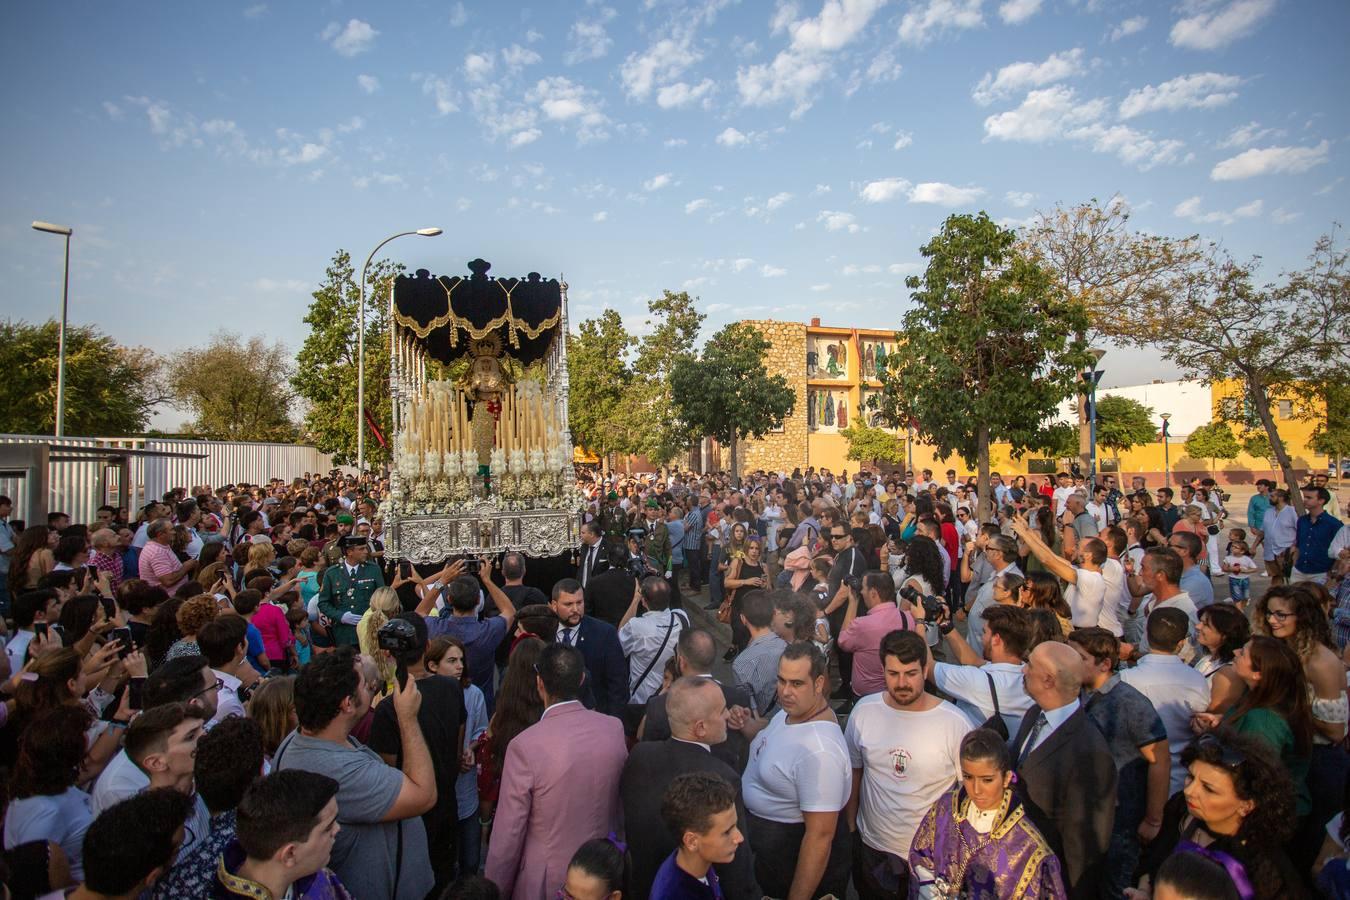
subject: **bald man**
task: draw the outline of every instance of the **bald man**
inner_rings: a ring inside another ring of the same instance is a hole
[[[1018,777],[1025,789],[1027,812],[1060,857],[1070,898],[1097,898],[1117,802],[1117,772],[1105,738],[1080,706],[1079,699],[1084,663],[1076,650],[1064,643],[1049,641],[1035,647],[1024,666],[1024,685],[1034,704],[1025,715],[1012,746]]]
[[[717,683],[706,677],[686,675],[676,680],[664,696],[671,737],[661,741],[641,741],[632,750],[624,768],[620,788],[631,858],[633,896],[648,897],[658,868],[679,844],[665,824],[660,811],[665,788],[679,775],[697,771],[719,774],[736,788],[738,827],[748,835],[746,813],[741,796],[740,777],[732,768],[712,754],[711,747],[726,741],[728,709],[723,692]],[[762,896],[754,877],[748,840],[739,847],[730,865],[717,867],[721,887],[726,900],[758,900]]]

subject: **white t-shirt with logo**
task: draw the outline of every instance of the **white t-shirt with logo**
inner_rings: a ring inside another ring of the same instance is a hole
[[[905,712],[888,706],[883,692],[860,699],[848,719],[846,737],[852,767],[862,769],[858,826],[862,839],[868,846],[907,858],[915,831],[928,810],[960,777],[960,743],[973,726],[954,704],[942,700],[933,709],[921,712]]]
[[[838,723],[831,721],[813,721],[788,726],[785,711],[780,710],[752,742],[747,767],[742,778],[743,798],[748,812],[771,821],[791,824],[804,822],[803,812],[842,811],[848,801],[852,786],[848,747]]]
[[[1065,595],[1065,599],[1071,610],[1071,621],[1076,628],[1091,627],[1106,627],[1118,636],[1121,632],[1119,620],[1113,604],[1106,603],[1107,583],[1102,573],[1075,567],[1076,582],[1068,585]]]

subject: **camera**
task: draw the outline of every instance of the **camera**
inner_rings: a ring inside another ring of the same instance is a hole
[[[863,593],[863,580],[861,576],[852,575],[854,576],[847,576],[844,580],[852,592],[861,597]]]
[[[406,686],[408,674],[406,666],[402,658],[406,654],[420,650],[417,631],[411,622],[404,619],[393,619],[381,627],[377,633],[377,645],[379,649],[388,651],[396,662],[397,676],[400,689]]]
[[[900,589],[899,595],[912,603],[917,603],[923,608],[926,621],[933,622],[937,621],[942,614],[946,604],[941,598],[921,594],[918,590],[911,586],[907,585]]]

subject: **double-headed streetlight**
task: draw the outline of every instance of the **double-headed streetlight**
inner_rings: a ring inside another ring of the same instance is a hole
[[[35,220],[32,224],[34,230],[65,236],[65,261],[60,323],[58,337],[58,358],[57,391],[54,436],[61,438],[64,434],[64,418],[65,404],[64,399],[65,377],[65,342],[67,323],[70,246],[70,239],[73,233],[73,228]]]
[[[1169,420],[1171,417],[1171,413],[1162,413],[1160,416],[1163,422],[1162,432],[1162,440],[1164,449],[1165,461],[1165,485],[1170,488],[1170,473]]]
[[[365,472],[364,438],[365,426],[365,378],[364,353],[365,296],[367,268],[377,252],[389,242],[402,236],[417,235],[432,237],[442,234],[442,229],[433,227],[397,233],[381,241],[371,252],[362,267],[359,285],[360,297],[357,320],[358,346],[358,391],[357,436],[358,470]]]
[[[1106,351],[1099,348],[1090,348],[1088,352],[1092,359],[1092,366],[1082,374],[1087,383],[1088,391],[1089,420],[1090,432],[1089,438],[1090,450],[1089,471],[1088,478],[1089,490],[1095,490],[1097,479],[1097,450],[1096,431],[1097,419],[1096,396],[1096,388],[1104,373],[1098,367]]]

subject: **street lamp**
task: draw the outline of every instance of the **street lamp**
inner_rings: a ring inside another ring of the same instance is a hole
[[[73,228],[35,220],[32,224],[34,230],[65,236],[65,258],[61,314],[58,338],[58,364],[57,395],[54,434],[58,438],[64,436],[64,416],[65,406],[64,399],[65,377],[65,341],[67,322],[70,248],[70,239],[73,233]]]
[[[1162,413],[1160,416],[1163,422],[1162,433],[1162,439],[1164,448],[1165,462],[1165,485],[1170,487],[1170,459],[1169,436],[1169,420],[1171,417],[1171,413]]]
[[[1087,351],[1092,358],[1092,367],[1083,373],[1083,377],[1088,387],[1088,407],[1090,432],[1089,436],[1090,452],[1088,480],[1089,490],[1095,490],[1097,479],[1097,449],[1096,428],[1097,422],[1096,387],[1105,372],[1097,368],[1106,351],[1099,348],[1091,348]]]
[[[362,474],[365,470],[364,442],[365,420],[365,382],[364,349],[365,295],[367,269],[375,254],[384,246],[391,241],[402,236],[417,235],[432,237],[442,234],[442,228],[431,227],[397,233],[381,241],[371,252],[362,267],[359,285],[360,296],[357,323],[358,341],[358,409],[357,413],[358,471]]]

